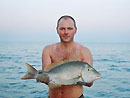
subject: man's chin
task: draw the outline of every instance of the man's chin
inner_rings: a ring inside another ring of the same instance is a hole
[[[66,40],[62,40],[62,42],[67,43],[71,42],[70,38],[69,41],[67,38]]]

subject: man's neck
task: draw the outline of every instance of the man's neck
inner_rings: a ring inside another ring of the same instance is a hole
[[[73,47],[75,43],[73,42],[75,41],[72,41],[67,43],[61,42],[60,43],[60,47],[63,49],[69,49]]]

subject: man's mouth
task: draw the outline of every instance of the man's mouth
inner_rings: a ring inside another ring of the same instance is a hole
[[[68,39],[70,37],[68,36],[62,36],[66,39]]]

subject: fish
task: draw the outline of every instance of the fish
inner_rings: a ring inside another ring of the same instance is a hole
[[[55,64],[55,63],[49,66],[55,66],[51,68],[50,69],[45,71],[46,70],[37,70],[29,64],[27,63],[24,64],[27,66],[27,73],[20,79],[24,80],[31,79],[36,79],[37,82],[39,82],[47,84],[49,88],[57,88],[62,86],[60,85],[74,85],[72,84],[79,85],[86,85],[84,84],[92,82],[100,78],[101,76],[101,74],[95,70],[92,66],[85,62],[79,61],[71,61],[67,60],[69,61],[63,61],[59,63]]]

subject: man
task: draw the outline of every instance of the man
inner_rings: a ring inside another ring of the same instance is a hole
[[[60,42],[50,45],[46,46],[43,51],[42,56],[42,66],[43,70],[46,70],[50,68],[51,67],[50,64],[53,63],[65,60],[72,59],[76,59],[85,62],[89,63],[90,65],[94,64],[92,62],[92,57],[90,52],[87,48],[83,46],[78,43],[74,42],[74,36],[76,33],[77,29],[75,21],[71,16],[69,16],[65,15],[67,16],[63,16],[58,20],[57,24],[57,28],[56,29],[58,34],[60,38]],[[62,85],[61,87],[52,89],[49,89],[49,97],[52,98],[84,98],[83,95],[83,87],[80,85]],[[94,83],[87,83],[86,86],[90,87]]]

